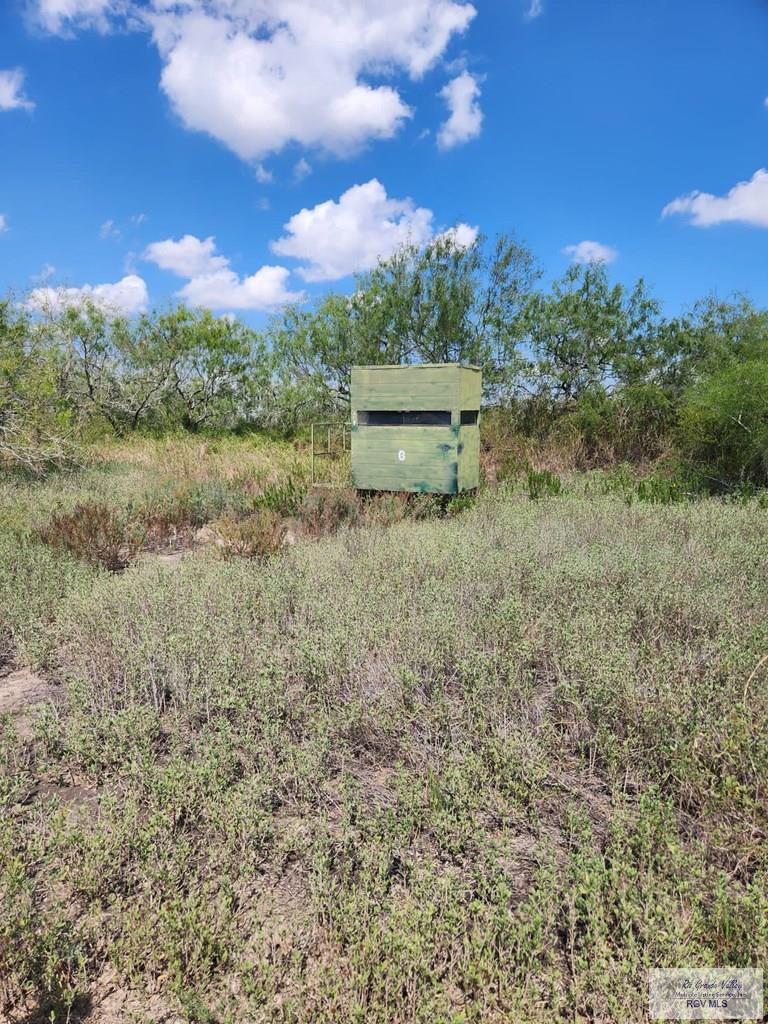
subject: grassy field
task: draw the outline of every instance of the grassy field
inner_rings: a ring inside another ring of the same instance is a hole
[[[307,496],[307,455],[288,443],[249,441],[178,441],[105,446],[87,469],[38,482],[7,478],[0,486],[0,700],[11,679],[21,696],[0,724],[0,1018],[11,1021],[258,1022],[633,1022],[646,1020],[646,970],[651,966],[764,965],[768,957],[768,532],[759,500],[658,503],[636,500],[627,481],[592,476],[556,483],[538,478],[490,487],[469,507],[381,499],[368,504],[345,492]],[[86,547],[89,537],[128,565],[113,573]],[[101,508],[100,534],[83,526]]]

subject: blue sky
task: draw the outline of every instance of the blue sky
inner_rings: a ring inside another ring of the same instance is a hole
[[[182,298],[259,322],[284,301],[350,287],[350,272],[366,267],[406,237],[419,242],[453,227],[459,239],[511,230],[532,247],[548,278],[562,274],[571,259],[606,258],[615,277],[630,282],[642,275],[673,314],[706,293],[742,290],[768,306],[768,73],[768,0],[492,0],[164,0],[3,0],[0,10],[0,289],[35,290],[40,301],[90,288],[99,300],[133,311]]]

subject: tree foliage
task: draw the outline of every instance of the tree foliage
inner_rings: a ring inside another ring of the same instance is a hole
[[[262,338],[248,326],[232,318],[216,318],[208,310],[190,310],[182,305],[166,312],[143,315],[134,321],[110,314],[89,301],[75,307],[69,307],[47,321],[42,328],[60,366],[64,391],[71,406],[102,419],[120,434],[145,426],[180,426],[194,431],[204,426],[233,426],[258,407],[261,393],[269,386],[270,368]]]
[[[423,247],[405,245],[369,272],[357,276],[352,296],[328,294],[312,308],[289,307],[272,324],[268,333],[285,383],[297,407],[337,408],[348,400],[352,365],[421,362],[464,362],[482,366],[487,395],[496,395],[511,385],[518,365],[518,345],[524,330],[524,316],[538,273],[531,252],[511,237],[501,236],[491,248],[481,236],[469,245],[459,245],[449,232]]]
[[[674,448],[709,486],[768,485],[768,314],[740,295],[733,299],[705,298],[681,316],[667,320],[641,280],[630,286],[611,281],[604,263],[573,267],[546,289],[531,252],[510,235],[492,242],[480,237],[463,246],[450,231],[422,247],[407,244],[355,279],[351,294],[329,292],[310,305],[288,305],[260,333],[233,317],[215,317],[210,311],[179,306],[129,319],[87,301],[35,315],[11,297],[0,302],[0,460],[38,471],[72,458],[72,443],[87,423],[122,434],[140,429],[222,429],[250,423],[294,427],[321,416],[346,416],[352,367],[361,364],[439,362],[475,363],[482,368],[486,403],[499,407],[514,430],[537,440],[576,438],[590,465],[612,459],[648,461]]]
[[[532,359],[529,364],[530,390],[570,406],[587,396],[599,392],[610,393],[643,380],[654,359],[658,345],[660,312],[659,304],[650,297],[642,279],[629,291],[620,283],[611,285],[604,263],[594,263],[583,266],[573,265],[560,280],[554,282],[551,292],[535,294],[527,307],[527,325]]]
[[[25,310],[9,299],[0,301],[0,461],[7,466],[21,466],[35,473],[42,472],[51,465],[59,465],[76,459],[77,449],[74,438],[77,415],[69,406],[62,393],[58,361],[42,335],[34,329]]]

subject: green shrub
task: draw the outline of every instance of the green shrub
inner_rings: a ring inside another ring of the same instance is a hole
[[[638,500],[661,504],[668,504],[683,501],[690,497],[690,492],[682,480],[675,478],[665,478],[654,475],[638,480],[635,489]]]
[[[474,506],[476,499],[475,495],[467,493],[462,493],[451,498],[446,505],[446,513],[451,516],[466,512]]]
[[[679,439],[682,453],[710,489],[726,490],[747,484],[762,487],[768,485],[768,359],[762,358],[733,364],[709,374],[684,394],[679,413]]]
[[[532,469],[527,472],[527,485],[529,496],[531,500],[538,500],[543,497],[548,496],[555,496],[561,494],[563,490],[562,482],[557,475],[548,470],[537,471]]]
[[[298,514],[307,493],[306,489],[290,475],[284,483],[269,486],[253,499],[253,507],[258,510],[260,509],[267,510],[282,516],[294,516]]]

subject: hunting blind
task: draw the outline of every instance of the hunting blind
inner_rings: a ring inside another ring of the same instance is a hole
[[[453,494],[477,488],[479,481],[479,415],[481,391],[481,371],[478,367],[455,364],[420,364],[416,365],[358,366],[351,369],[351,445],[353,482],[357,489]]]

